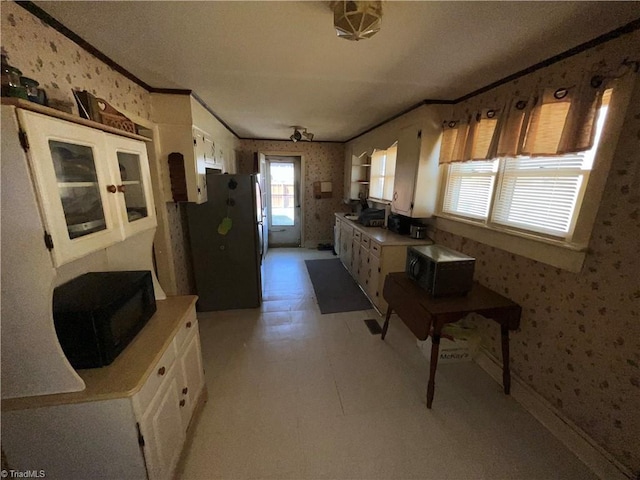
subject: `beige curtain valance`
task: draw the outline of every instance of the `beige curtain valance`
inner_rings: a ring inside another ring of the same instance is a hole
[[[467,139],[469,131],[469,121],[458,120],[456,121],[448,121],[444,122],[444,128],[440,154],[440,163],[446,163],[466,160],[465,159],[465,150],[467,143]]]
[[[593,86],[586,76],[579,85],[548,87],[527,96],[518,96],[508,100],[506,108],[484,108],[467,122],[458,120],[444,122],[442,143],[440,157],[440,163],[490,159],[498,157],[523,155],[530,156],[552,156],[589,150],[593,145],[597,117],[606,85]]]

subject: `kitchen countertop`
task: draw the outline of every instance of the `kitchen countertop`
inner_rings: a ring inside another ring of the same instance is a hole
[[[345,222],[357,230],[358,230],[383,246],[402,246],[427,245],[434,243],[429,239],[413,239],[406,235],[402,235],[392,232],[387,229],[380,227],[366,227],[352,220],[345,218],[346,213],[340,212],[335,214],[341,221]]]
[[[37,396],[25,397],[2,400],[1,407],[3,411],[27,409],[130,397],[137,393],[142,387],[166,349],[168,347],[197,300],[197,296],[176,296],[157,301],[157,311],[134,339],[110,365],[100,368],[77,370],[78,374],[87,385],[83,391]]]

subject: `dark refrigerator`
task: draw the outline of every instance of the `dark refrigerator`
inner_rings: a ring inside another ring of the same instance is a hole
[[[188,204],[187,213],[194,276],[198,298],[197,309],[201,311],[209,311],[260,307],[262,298],[261,267],[263,252],[263,221],[260,188],[257,174],[235,175],[207,174],[207,184],[208,202],[199,205]]]

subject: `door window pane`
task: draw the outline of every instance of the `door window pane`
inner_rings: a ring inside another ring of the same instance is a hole
[[[76,238],[106,229],[106,221],[99,189],[95,165],[95,161],[92,148],[63,142],[50,140],[49,145],[55,169],[58,187],[70,239]]]
[[[127,212],[128,221],[132,222],[148,216],[143,181],[142,181],[140,165],[140,156],[136,154],[117,152],[117,155],[122,183],[124,187],[124,194]]]
[[[295,222],[294,163],[270,163],[270,170],[271,216],[271,226],[293,226]]]

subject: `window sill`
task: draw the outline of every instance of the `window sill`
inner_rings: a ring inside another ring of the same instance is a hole
[[[581,271],[586,254],[586,247],[523,234],[515,232],[499,230],[470,221],[466,221],[458,218],[448,217],[441,214],[436,217],[436,228],[446,232],[462,236],[484,244],[565,270],[576,273]]]

